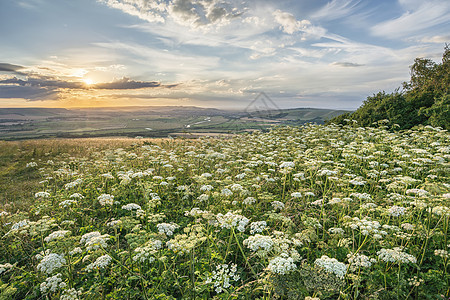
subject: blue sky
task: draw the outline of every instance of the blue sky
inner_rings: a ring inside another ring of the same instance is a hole
[[[409,78],[409,67],[416,57],[427,57],[439,62],[446,42],[450,43],[450,2],[445,0],[386,0],[374,1],[334,0],[295,1],[285,0],[272,1],[196,0],[14,0],[4,0],[0,5],[0,107],[75,107],[141,105],[188,105],[223,108],[243,108],[261,92],[265,92],[280,108],[305,107],[355,109],[370,95],[381,90],[392,91]]]

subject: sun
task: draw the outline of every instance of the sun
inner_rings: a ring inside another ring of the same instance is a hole
[[[87,79],[83,79],[83,80],[86,85],[90,85],[94,84],[94,81],[92,79],[86,78]]]

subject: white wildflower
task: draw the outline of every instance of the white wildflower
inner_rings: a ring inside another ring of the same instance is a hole
[[[41,292],[44,293],[51,292],[55,292],[59,289],[62,289],[66,287],[67,285],[66,283],[62,281],[61,276],[63,276],[59,273],[51,277],[48,278],[47,277],[45,282],[41,283],[40,288]]]
[[[237,265],[235,264],[227,265],[229,264],[222,264],[217,266],[215,271],[212,272],[211,276],[207,277],[206,284],[212,283],[215,289],[216,293],[221,293],[225,289],[229,288],[231,285],[230,280],[237,281],[240,279],[240,276],[236,274],[237,270]]]
[[[97,258],[94,262],[90,264],[86,267],[86,271],[90,272],[95,269],[103,269],[107,267],[110,263],[112,259],[109,255],[106,254]]]
[[[276,257],[271,260],[270,261],[268,267],[267,267],[271,272],[282,275],[286,274],[293,270],[297,268],[296,264],[294,263],[294,259],[285,253],[280,254],[282,255]]]
[[[181,227],[180,226],[174,223],[161,223],[156,225],[159,233],[162,234],[166,234],[167,236],[171,236],[177,228]]]
[[[324,268],[327,272],[332,273],[333,273],[338,277],[342,279],[345,275],[347,271],[347,265],[338,261],[337,259],[328,257],[329,256],[323,255],[320,259],[316,259],[314,263],[320,267]]]
[[[132,210],[141,210],[141,206],[137,204],[133,203],[128,203],[130,204],[127,204],[123,206],[122,205],[122,209],[131,211]]]
[[[50,274],[54,271],[62,267],[66,262],[65,258],[61,255],[54,253],[49,253],[43,257],[40,263],[38,264],[37,269],[45,273]]]
[[[50,241],[65,237],[71,231],[65,230],[60,230],[52,233],[43,240],[46,242],[50,242]]]
[[[99,202],[102,206],[109,205],[113,205],[114,203],[114,196],[109,194],[102,194],[97,198],[99,201]]]

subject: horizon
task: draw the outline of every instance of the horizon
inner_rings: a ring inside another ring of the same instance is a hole
[[[19,0],[0,3],[0,32],[2,36],[0,63],[0,108],[101,108],[173,106],[243,110],[263,92],[281,109],[310,108],[341,110],[356,110],[366,98],[380,91],[393,92],[409,79],[409,68],[418,56],[440,61],[445,44],[450,42],[450,2],[443,0],[385,0],[372,3],[354,0],[287,1],[187,0],[81,0],[77,1]]]

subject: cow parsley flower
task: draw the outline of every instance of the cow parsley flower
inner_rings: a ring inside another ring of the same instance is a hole
[[[86,271],[90,272],[95,269],[103,269],[107,267],[110,263],[112,259],[109,255],[106,254],[97,258],[94,262],[90,264],[86,267]]]
[[[71,232],[67,230],[60,230],[52,233],[43,240],[46,242],[50,242],[50,241],[65,237],[65,235]]]
[[[78,300],[82,293],[80,292],[82,291],[78,291],[74,288],[72,288],[63,291],[61,297],[60,295],[60,300]]]
[[[236,274],[237,270],[237,264],[233,264],[229,265],[227,264],[216,265],[216,270],[212,272],[211,276],[207,277],[206,284],[212,283],[215,289],[216,293],[221,293],[225,289],[229,288],[231,285],[230,280],[237,281],[240,279],[240,276]]]
[[[279,167],[282,168],[293,168],[295,167],[295,163],[293,162],[282,162]]]
[[[395,205],[391,207],[386,211],[388,212],[390,216],[397,217],[405,214],[405,213],[407,209],[404,207],[402,207],[396,206]]]
[[[133,203],[128,203],[130,204],[127,204],[123,206],[122,205],[122,209],[131,211],[132,210],[141,210],[141,206],[137,204]]]
[[[99,202],[102,206],[109,205],[113,205],[114,203],[114,196],[109,194],[102,194],[97,198],[99,201]]]
[[[45,273],[50,274],[54,271],[62,267],[66,262],[65,258],[61,255],[54,253],[49,253],[43,257],[40,263],[38,264],[37,269]]]
[[[146,246],[139,247],[134,250],[136,253],[133,257],[133,261],[138,261],[142,263],[146,261],[148,261],[151,263],[155,260],[154,256],[163,245],[161,241],[159,240],[151,240],[144,245]]]
[[[245,231],[245,228],[249,221],[250,220],[241,215],[235,214],[231,212],[228,212],[224,215],[220,213],[216,215],[217,223],[221,228],[231,229],[236,227],[238,231],[243,232]]]
[[[282,275],[286,274],[293,270],[297,268],[296,264],[294,263],[294,259],[287,254],[286,253],[282,253],[281,255],[276,257],[271,260],[270,261],[268,267],[267,267],[271,272]]]
[[[372,264],[376,262],[376,259],[372,258],[369,258],[368,256],[357,253],[355,254],[349,253],[351,254],[347,254],[348,261],[350,265],[350,270],[353,271],[358,269],[359,268],[369,268],[373,265]]]
[[[9,263],[5,263],[7,264],[0,264],[0,276],[3,273],[8,271],[14,267],[15,266]]]
[[[256,202],[256,199],[253,197],[248,197],[244,199],[243,202],[245,205],[250,205]]]
[[[265,252],[269,252],[272,248],[274,244],[274,242],[270,236],[266,236],[258,234],[254,235],[256,236],[251,236],[244,240],[243,243],[246,246],[250,249],[255,252],[259,250],[263,250]]]
[[[85,197],[81,194],[79,193],[75,193],[71,195],[68,197],[71,198],[83,199]]]
[[[40,288],[41,292],[44,293],[51,292],[55,292],[59,289],[62,289],[66,287],[67,285],[66,283],[62,281],[61,276],[63,276],[59,273],[51,277],[48,278],[47,277],[45,282],[41,283]]]
[[[60,201],[59,206],[65,208],[70,206],[73,205],[77,204],[77,201],[75,200],[65,200],[61,202]]]
[[[51,195],[47,192],[38,192],[36,193],[35,194],[35,198],[49,198],[50,196]]]
[[[97,232],[92,232],[84,234],[80,239],[80,243],[85,245],[87,250],[96,250],[100,248],[105,248],[107,247],[107,243],[106,243],[109,239],[110,236],[107,234],[101,235],[99,232],[95,231]]]
[[[338,261],[337,259],[328,257],[329,256],[324,255],[320,258],[316,259],[314,263],[320,267],[324,268],[327,272],[335,274],[338,277],[342,279],[345,275],[347,271],[347,265]]]
[[[272,202],[271,203],[271,204],[274,210],[280,210],[284,209],[285,205],[285,204],[279,201],[274,201]]]
[[[181,227],[180,226],[174,223],[161,223],[156,225],[159,233],[162,234],[166,234],[167,236],[171,236],[177,228]]]
[[[258,222],[254,222],[250,223],[250,234],[259,233],[263,232],[263,231],[266,227],[267,226],[267,222],[265,221],[256,221]]]
[[[382,260],[386,262],[401,263],[416,263],[417,259],[412,255],[408,254],[404,252],[402,247],[396,247],[392,249],[386,249],[384,248],[377,252],[378,257]]]

